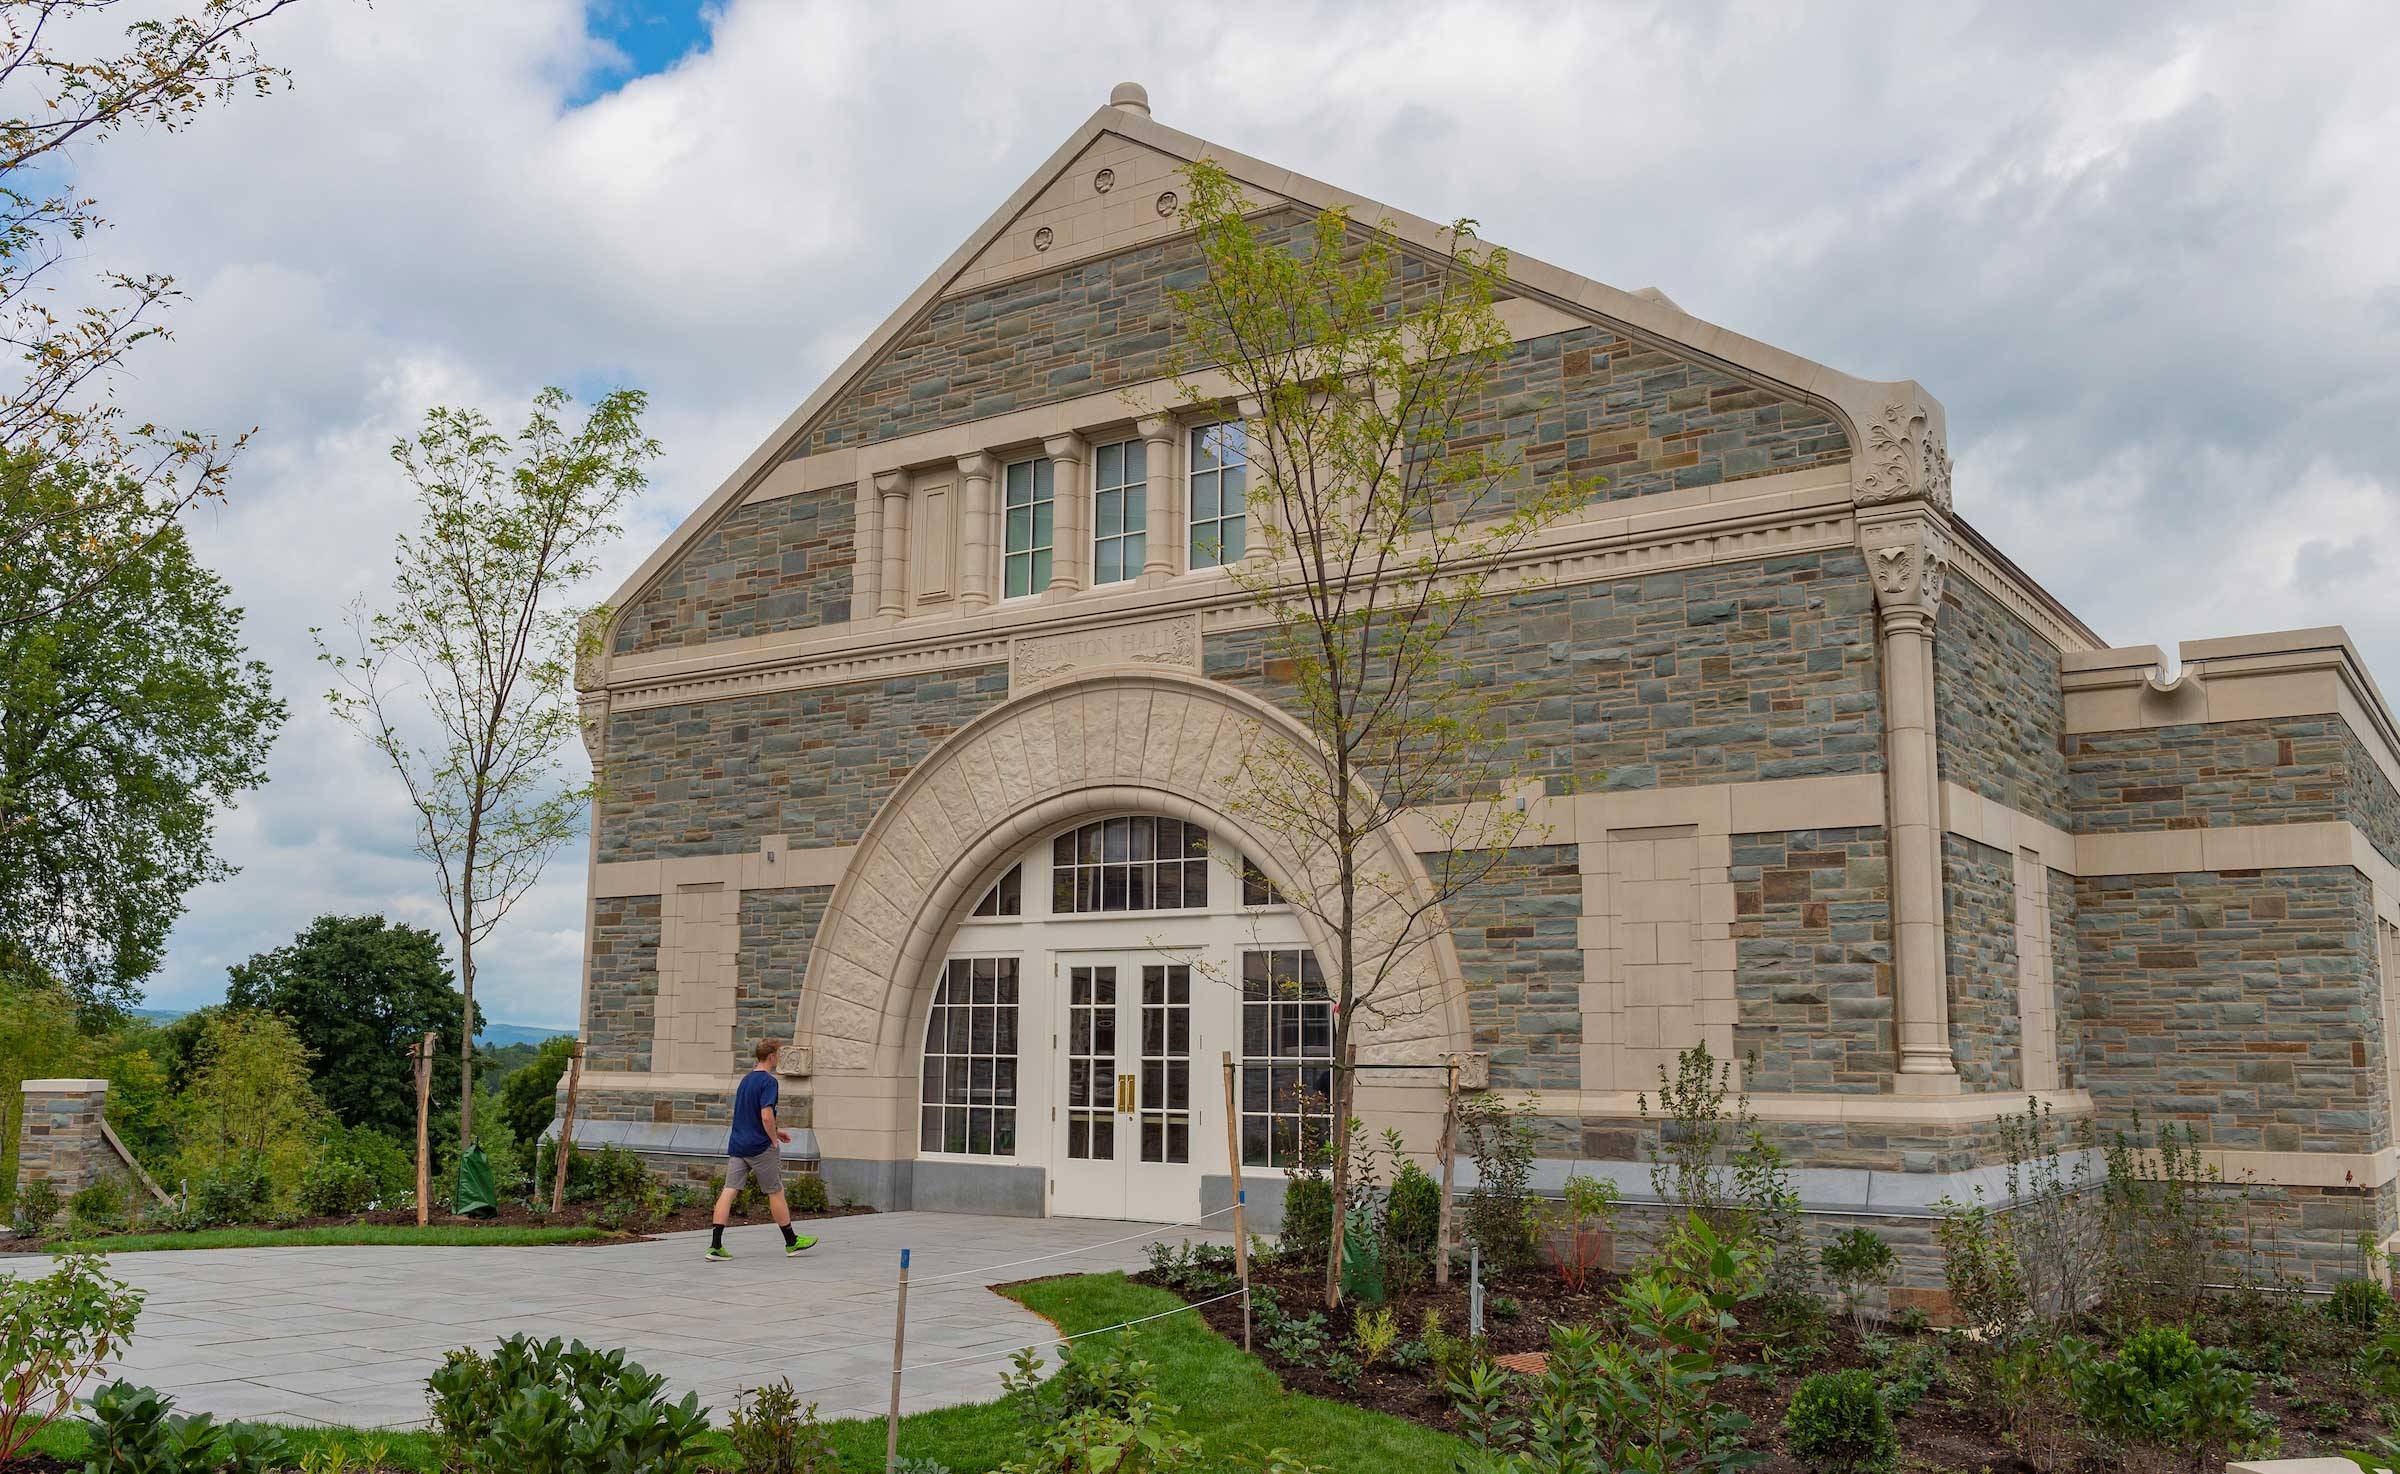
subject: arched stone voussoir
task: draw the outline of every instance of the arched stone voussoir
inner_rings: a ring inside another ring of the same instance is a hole
[[[1244,692],[1187,674],[1146,670],[1097,672],[1047,685],[986,712],[950,736],[903,781],[868,826],[829,904],[812,951],[794,1038],[813,1044],[816,1070],[840,1074],[906,1067],[909,1022],[962,914],[1026,842],[1086,818],[1139,810],[1197,822],[1234,844],[1288,894],[1303,894],[1327,866],[1242,814],[1229,793],[1245,745],[1267,739],[1313,753],[1311,739],[1292,719]],[[1454,950],[1438,948],[1406,964],[1394,990],[1432,999],[1423,1034],[1413,1025],[1385,1046],[1370,1024],[1362,1048],[1467,1048],[1470,1034]],[[1419,862],[1395,830],[1372,862],[1430,894]],[[1333,953],[1305,911],[1301,922],[1330,974]]]

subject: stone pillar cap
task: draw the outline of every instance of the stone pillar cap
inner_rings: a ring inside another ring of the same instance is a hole
[[[1148,97],[1145,86],[1134,82],[1122,82],[1114,87],[1109,98],[1109,105],[1138,112],[1145,116],[1151,115]]]
[[[104,1079],[50,1078],[46,1079],[29,1079],[22,1082],[23,1093],[78,1093],[105,1092],[109,1083]]]

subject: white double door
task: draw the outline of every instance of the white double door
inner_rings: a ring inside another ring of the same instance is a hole
[[[1213,1006],[1227,990],[1190,956],[1152,951],[1057,953],[1051,1213],[1060,1216],[1191,1222],[1199,1212],[1202,1174],[1227,1171],[1220,1056],[1233,1042],[1232,1008]]]

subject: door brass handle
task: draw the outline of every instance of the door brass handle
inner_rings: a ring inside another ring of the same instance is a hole
[[[1128,1074],[1120,1074],[1117,1078],[1117,1094],[1116,1109],[1119,1113],[1130,1114],[1134,1112],[1134,1096],[1135,1076]]]

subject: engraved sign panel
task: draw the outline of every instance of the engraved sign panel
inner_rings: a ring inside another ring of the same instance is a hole
[[[1016,692],[1091,670],[1128,667],[1198,671],[1200,667],[1200,635],[1195,615],[1174,618],[1139,621],[1074,632],[1020,637],[1011,642],[1011,690]]]

